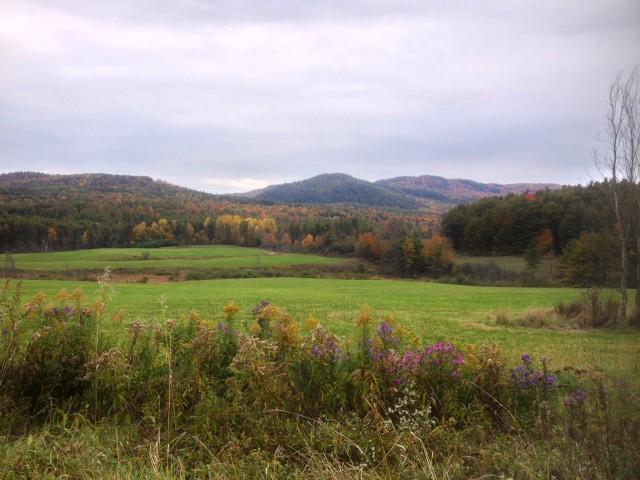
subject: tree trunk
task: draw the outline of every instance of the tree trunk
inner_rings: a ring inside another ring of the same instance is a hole
[[[636,239],[636,287],[635,308],[636,312],[635,313],[640,321],[640,233]]]
[[[627,320],[627,307],[628,303],[627,286],[627,260],[626,229],[621,216],[617,186],[614,185],[614,203],[616,219],[618,226],[618,236],[620,252],[621,269],[620,290],[621,298],[620,309],[617,321],[618,326],[626,326]]]
[[[636,321],[640,321],[640,224],[640,201],[640,185],[634,187],[636,190],[636,211],[637,215],[636,220],[637,224],[636,229],[636,286],[635,309]]]

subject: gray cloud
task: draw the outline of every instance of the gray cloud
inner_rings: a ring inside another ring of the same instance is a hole
[[[325,172],[341,171],[369,179],[401,175],[432,174],[497,182],[532,181],[585,182],[592,173],[590,156],[603,122],[607,86],[618,71],[630,69],[640,62],[640,4],[634,0],[590,2],[574,1],[473,2],[377,1],[151,1],[7,1],[0,8],[0,171],[37,170],[66,173],[92,171],[143,174],[210,191],[234,191]]]

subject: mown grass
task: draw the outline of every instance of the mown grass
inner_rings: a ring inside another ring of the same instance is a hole
[[[498,312],[516,316],[532,309],[549,309],[562,302],[568,302],[580,297],[581,290],[565,288],[477,287],[400,280],[350,280],[285,278],[194,281],[166,284],[115,284],[109,307],[110,314],[124,313],[124,319],[117,323],[106,323],[104,327],[114,333],[122,331],[127,320],[146,318],[155,311],[159,316],[161,300],[167,304],[167,315],[177,318],[183,313],[195,310],[214,321],[220,319],[223,306],[233,299],[240,308],[239,320],[249,323],[253,307],[261,300],[267,300],[285,308],[302,324],[310,314],[336,334],[349,338],[353,333],[353,322],[361,305],[370,304],[380,318],[390,314],[424,342],[444,340],[462,344],[498,344],[513,360],[525,352],[550,359],[553,369],[570,365],[579,368],[599,368],[633,377],[640,373],[640,333],[634,330],[623,331],[607,329],[581,331],[499,326],[494,319]],[[52,297],[63,288],[70,292],[79,286],[91,297],[97,295],[97,284],[68,281],[28,280],[23,282],[27,297],[41,291]]]
[[[248,267],[262,267],[296,265],[330,265],[340,263],[341,259],[305,254],[283,253],[259,249],[222,245],[210,245],[206,246],[170,247],[152,249],[138,248],[108,248],[42,253],[27,253],[13,254],[14,266],[20,270],[39,270],[43,271],[64,270],[99,270],[109,266],[114,270],[123,269],[134,271],[154,269],[190,269]]]

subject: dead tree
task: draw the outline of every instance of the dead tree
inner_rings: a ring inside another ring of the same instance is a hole
[[[628,270],[628,250],[629,240],[634,222],[632,217],[634,200],[631,194],[635,187],[637,170],[630,162],[633,158],[629,151],[629,127],[628,110],[626,104],[631,96],[630,91],[635,83],[635,73],[625,80],[620,73],[611,85],[609,90],[608,107],[606,118],[606,126],[601,150],[596,155],[597,164],[604,176],[608,178],[611,189],[616,224],[617,240],[620,258],[620,289],[621,300],[617,323],[620,327],[626,325],[628,300],[627,286]]]

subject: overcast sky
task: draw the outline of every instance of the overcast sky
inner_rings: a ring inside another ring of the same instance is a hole
[[[596,176],[590,157],[603,125],[608,85],[619,70],[628,71],[640,63],[640,0],[534,0],[530,1],[322,0],[130,0],[60,0],[24,1],[0,0],[0,171],[31,170],[59,173],[102,172],[145,175],[212,192],[242,191],[328,172],[343,172],[371,180],[402,175],[429,174],[491,182],[540,182],[583,183]]]

